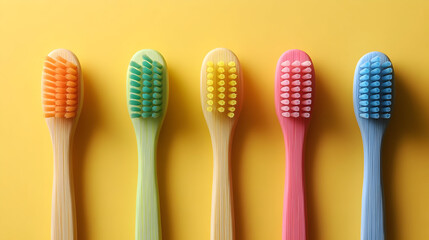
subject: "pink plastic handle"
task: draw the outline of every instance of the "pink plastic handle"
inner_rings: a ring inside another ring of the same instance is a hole
[[[307,235],[306,208],[304,186],[304,143],[306,132],[310,122],[313,96],[314,92],[314,71],[313,64],[309,56],[301,50],[293,49],[283,53],[277,64],[275,80],[275,97],[276,113],[283,131],[286,151],[286,168],[284,200],[282,238],[284,240],[307,240]]]
[[[296,119],[289,119],[285,121],[295,122],[284,128],[284,133],[286,153],[286,172],[283,215],[283,223],[282,240],[307,240],[307,235],[306,228],[307,224],[306,219],[306,210],[304,186],[304,173],[303,150],[305,134],[305,124]]]

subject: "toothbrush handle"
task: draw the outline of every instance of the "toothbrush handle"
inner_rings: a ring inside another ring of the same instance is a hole
[[[296,125],[295,128],[289,128],[285,133],[286,155],[286,173],[284,199],[283,217],[282,240],[307,240],[306,223],[306,206],[305,202],[304,179],[303,153],[304,147],[305,129],[300,129],[300,125]]]
[[[75,212],[74,199],[71,174],[71,164],[69,155],[70,153],[70,137],[71,127],[67,126],[67,123],[63,123],[59,119],[59,123],[53,132],[52,137],[54,152],[54,166],[53,181],[52,200],[51,223],[51,240],[76,240]]]
[[[136,215],[136,225],[135,240],[161,240],[162,238],[161,224],[159,202],[159,196],[157,180],[156,159],[156,133],[148,128],[146,132],[139,135],[138,140],[139,148],[138,175],[137,192]]]
[[[382,135],[376,135],[374,136],[366,137],[364,140],[364,177],[362,197],[361,240],[385,240],[384,225],[384,208],[381,172],[381,149]]]
[[[214,164],[213,175],[211,221],[211,240],[235,240],[234,229],[233,208],[231,180],[229,154],[230,150],[229,137],[221,141],[213,141]]]

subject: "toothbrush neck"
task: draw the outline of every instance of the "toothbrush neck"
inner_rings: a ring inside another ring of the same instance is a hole
[[[146,167],[155,168],[154,161],[156,157],[156,153],[158,134],[158,128],[149,124],[135,124],[135,130],[137,138],[139,160],[139,164],[145,162]]]
[[[362,131],[362,137],[364,150],[364,154],[365,164],[372,164],[370,165],[376,164],[380,165],[381,154],[381,150],[384,133],[384,129],[379,127],[371,127],[366,129],[366,131]]]
[[[303,149],[308,126],[308,122],[303,121],[298,119],[287,119],[283,124],[283,131],[284,139],[286,150],[286,154],[288,157],[288,159],[303,159]]]

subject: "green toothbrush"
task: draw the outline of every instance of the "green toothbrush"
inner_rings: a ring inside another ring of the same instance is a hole
[[[128,67],[127,80],[127,100],[129,113],[133,123],[137,139],[138,149],[138,174],[135,240],[160,240],[162,237],[158,191],[156,163],[156,152],[157,142],[159,134],[167,108],[168,96],[168,80],[167,67],[164,59],[161,54],[154,50],[146,49],[137,52],[132,58]]]

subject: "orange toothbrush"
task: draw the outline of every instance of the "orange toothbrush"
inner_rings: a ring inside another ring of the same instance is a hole
[[[82,104],[82,76],[79,61],[73,53],[64,49],[58,49],[51,52],[46,58],[44,65],[42,76],[42,103],[47,124],[50,132],[53,145],[54,155],[54,171],[52,201],[51,232],[51,240],[76,240],[75,211],[71,173],[70,148],[75,127],[77,123]]]

